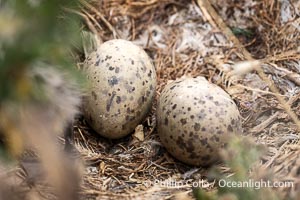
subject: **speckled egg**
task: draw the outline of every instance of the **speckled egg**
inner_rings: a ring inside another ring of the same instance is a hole
[[[85,71],[87,75],[89,86],[88,93],[84,99],[83,109],[86,120],[96,132],[105,137],[113,139],[117,139],[125,136],[132,132],[135,128],[146,116],[152,105],[152,101],[155,94],[156,80],[156,74],[155,69],[149,57],[143,49],[129,41],[117,39],[108,41],[100,45],[95,52],[91,53],[87,58],[85,62]]]
[[[234,102],[224,90],[217,86],[208,82],[204,77],[198,77],[196,78],[183,78],[173,82],[165,87],[160,96],[157,109],[157,123],[158,133],[162,143],[170,154],[179,160],[190,165],[203,166],[208,166],[220,160],[219,155],[219,150],[225,146],[229,139],[231,134],[242,133],[241,120],[239,112]]]

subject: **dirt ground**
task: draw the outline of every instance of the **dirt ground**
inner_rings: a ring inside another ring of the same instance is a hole
[[[300,25],[300,1],[290,1],[259,0],[243,1],[208,1],[204,0],[192,1],[153,0],[149,1],[94,0],[89,2],[81,1],[82,5],[81,15],[87,29],[96,34],[101,42],[116,38],[129,40],[143,47],[153,60],[156,68],[158,83],[156,100],[166,84],[170,81],[183,76],[204,76],[210,81],[220,86],[228,92],[236,102],[243,117],[244,134],[253,137],[257,143],[267,147],[267,152],[257,167],[261,177],[266,176],[267,172],[272,172],[272,180],[277,181],[293,180],[295,184],[293,188],[276,188],[284,198],[297,198],[300,181],[299,177],[300,163],[299,133],[300,123],[296,120],[299,115],[300,57],[299,53]],[[151,199],[188,198],[187,194],[191,194],[192,188],[191,182],[202,180],[206,192],[215,190],[214,181],[207,178],[208,169],[188,166],[172,158],[161,145],[155,129],[155,102],[152,112],[142,125],[142,129],[145,139],[141,141],[134,134],[123,139],[112,141],[99,137],[86,123],[82,118],[78,120],[76,128],[76,141],[77,147],[87,165],[84,176],[83,193],[84,199]],[[181,181],[184,185],[179,188],[165,187],[155,184],[155,180]],[[223,165],[217,167],[225,172],[230,170]],[[249,61],[242,65],[237,63],[241,61]]]

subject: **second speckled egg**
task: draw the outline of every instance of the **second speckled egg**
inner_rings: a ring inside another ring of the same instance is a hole
[[[155,69],[149,57],[143,49],[135,45],[131,42],[123,40],[111,40],[99,46],[97,50],[89,55],[85,62],[85,69],[90,87],[84,101],[83,109],[86,120],[96,132],[105,137],[115,139],[123,137],[127,135],[134,130],[137,125],[144,119],[151,108],[153,98],[155,93],[156,83],[156,74]]]
[[[226,92],[219,87],[210,83],[202,76],[197,78],[182,78],[167,85],[162,92],[158,102],[157,113],[157,129],[162,143],[170,153],[176,158],[181,161],[191,165],[203,166],[207,166],[219,160],[219,150],[223,148],[232,134],[242,132],[241,120],[239,112],[234,102]]]

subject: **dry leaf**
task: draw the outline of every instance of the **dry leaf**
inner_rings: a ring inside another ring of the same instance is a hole
[[[138,125],[135,129],[135,133],[132,135],[140,141],[144,141],[144,134],[143,127],[144,129],[143,125]]]

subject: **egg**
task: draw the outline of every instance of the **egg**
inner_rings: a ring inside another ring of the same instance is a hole
[[[196,78],[183,78],[175,81],[167,85],[162,92],[158,102],[157,113],[157,127],[159,136],[162,143],[170,154],[179,160],[187,164],[199,166],[208,166],[220,161],[219,150],[225,147],[228,142],[230,135],[242,133],[241,119],[240,114],[236,105],[230,97],[224,90],[217,86],[208,82],[204,77],[198,77]]]
[[[84,98],[83,109],[85,119],[96,132],[105,137],[113,139],[117,139],[125,136],[132,132],[135,128],[147,115],[151,108],[156,86],[156,72],[151,60],[145,51],[131,42],[125,40],[117,39],[108,41],[102,44],[86,58],[84,70],[86,72],[89,85],[87,94]]]

